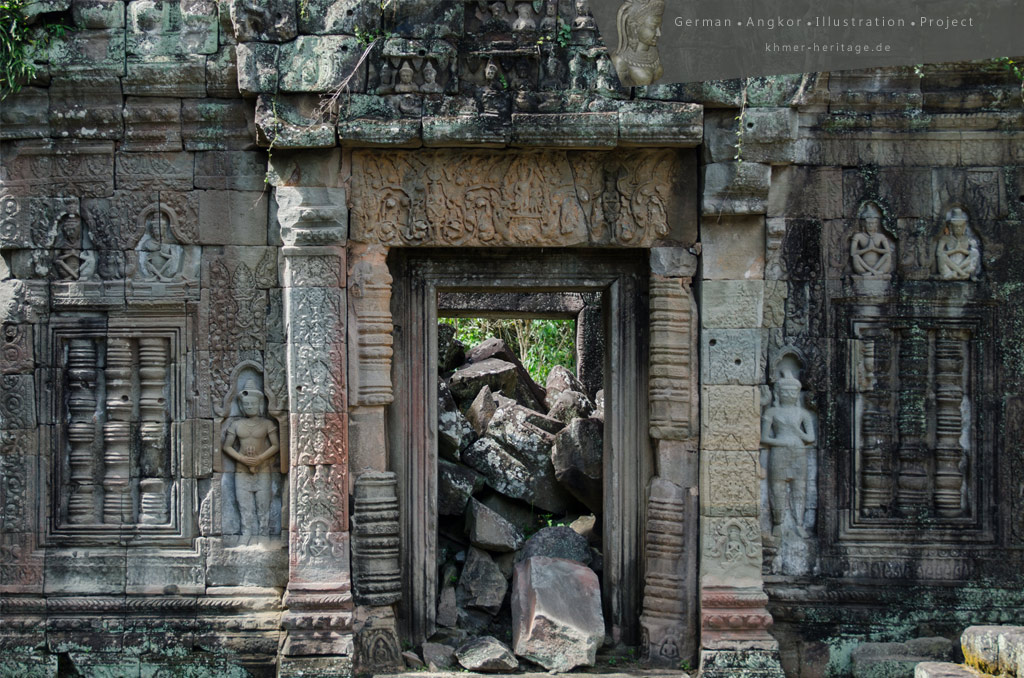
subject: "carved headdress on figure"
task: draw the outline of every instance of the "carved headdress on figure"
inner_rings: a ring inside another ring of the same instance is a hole
[[[618,45],[611,58],[622,84],[626,86],[637,86],[648,85],[662,76],[664,71],[656,45],[657,41],[661,34],[660,27],[665,6],[665,0],[625,0],[618,11],[616,24],[618,39]]]

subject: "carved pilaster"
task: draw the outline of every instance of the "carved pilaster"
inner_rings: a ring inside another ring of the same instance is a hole
[[[95,499],[96,495],[95,477],[96,473],[95,440],[96,431],[95,422],[96,413],[97,359],[95,342],[91,339],[74,339],[69,342],[67,369],[69,422],[67,428],[67,436],[70,446],[70,473],[71,493],[68,500],[68,522],[75,524],[86,524],[99,522]]]
[[[355,508],[352,518],[353,541],[352,550],[354,583],[353,589],[357,603],[378,606],[389,605],[398,601],[401,596],[401,575],[399,561],[399,508],[397,494],[397,478],[394,472],[369,472],[361,475],[355,482]]]
[[[900,387],[898,399],[898,422],[900,437],[898,452],[899,458],[896,501],[898,509],[905,514],[915,513],[930,506],[927,440],[927,420],[928,358],[929,350],[927,336],[923,329],[917,325],[913,325],[900,334],[899,371]]]
[[[892,505],[893,495],[892,461],[893,445],[892,427],[893,398],[890,372],[892,364],[892,343],[888,332],[869,332],[861,330],[861,338],[855,345],[860,353],[855,353],[853,369],[860,414],[859,439],[856,443],[859,451],[861,472],[860,511],[864,516],[878,516],[887,514]]]
[[[689,289],[690,278],[667,278],[652,274],[650,284],[650,432],[651,437],[658,439],[684,440],[694,436],[697,430],[696,419],[696,386],[693,379],[695,350],[692,320],[695,316],[695,305]]]
[[[168,521],[167,497],[168,463],[168,449],[167,374],[168,352],[167,341],[162,338],[140,338],[139,343],[139,358],[140,392],[139,405],[141,450],[139,463],[141,475],[140,484],[140,505],[139,522],[143,524],[162,524]]]
[[[964,486],[967,450],[963,444],[969,440],[963,415],[965,388],[965,370],[967,341],[955,331],[940,332],[935,341],[936,450],[935,455],[935,510],[938,515],[944,517],[956,517],[962,514],[965,508],[965,490]]]
[[[132,422],[135,396],[132,381],[134,359],[131,341],[124,337],[110,337],[107,342],[105,375],[106,379],[106,410],[107,420],[103,427],[104,447],[103,459],[104,463],[103,487],[105,492],[103,507],[103,522],[109,524],[130,523],[134,521],[131,496],[129,491],[132,436]]]
[[[386,405],[393,401],[391,378],[392,336],[393,328],[390,307],[392,281],[386,262],[386,249],[379,246],[354,246],[349,249],[348,293],[349,305],[349,361],[352,390],[352,406]]]

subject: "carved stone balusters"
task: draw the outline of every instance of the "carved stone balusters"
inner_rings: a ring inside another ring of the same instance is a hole
[[[898,398],[898,424],[900,439],[898,450],[897,507],[904,515],[914,515],[930,507],[929,476],[929,465],[927,445],[927,420],[928,362],[929,351],[927,334],[919,325],[914,325],[900,333],[899,366],[900,388]]]
[[[399,507],[397,495],[397,478],[394,472],[366,472],[355,480],[352,551],[353,569],[353,589],[357,603],[376,606],[389,605],[398,601],[401,595],[401,575],[399,561]]]
[[[967,344],[964,338],[954,331],[940,332],[935,342],[936,418],[935,488],[935,510],[940,517],[956,517],[962,515],[965,506],[964,493],[965,470],[969,448],[969,427],[964,417],[965,389],[965,363]]]
[[[103,486],[104,490],[103,523],[116,524],[135,522],[130,489],[131,475],[130,471],[132,440],[132,423],[136,398],[133,386],[133,367],[135,360],[131,339],[123,337],[110,337],[107,341],[105,374],[106,382],[106,421],[103,427],[104,447],[103,459],[104,463]]]
[[[168,522],[167,486],[168,481],[169,439],[167,384],[168,344],[165,338],[139,338],[138,343],[140,387],[139,405],[140,469],[139,493],[140,499],[139,522],[143,524],[163,524]]]
[[[859,443],[861,478],[860,511],[867,516],[887,515],[892,504],[893,492],[892,465],[892,381],[889,374],[891,367],[891,343],[887,332],[868,335],[861,340],[857,385],[860,402],[860,439]]]
[[[95,422],[96,412],[97,360],[96,345],[92,339],[74,339],[69,342],[67,373],[69,395],[68,406],[70,418],[66,433],[70,446],[70,475],[71,491],[68,500],[68,522],[75,524],[87,524],[99,522],[99,516],[97,511],[95,477],[96,472],[95,439],[96,429]]]

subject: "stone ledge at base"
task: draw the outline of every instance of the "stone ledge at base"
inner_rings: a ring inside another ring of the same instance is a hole
[[[698,674],[699,678],[785,678],[780,661],[778,650],[749,649],[747,650],[703,650],[700,659],[700,669]]]

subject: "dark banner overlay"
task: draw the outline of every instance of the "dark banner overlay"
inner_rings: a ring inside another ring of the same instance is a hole
[[[631,86],[756,76],[984,59],[1024,54],[1024,0],[591,0],[592,12],[622,83]]]

